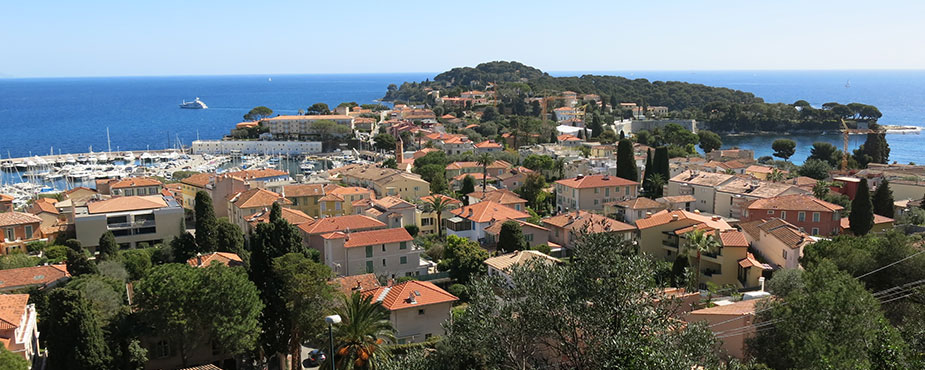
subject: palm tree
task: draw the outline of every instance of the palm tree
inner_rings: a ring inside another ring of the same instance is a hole
[[[784,176],[783,172],[778,169],[774,168],[771,172],[768,177],[768,180],[772,182],[779,182],[783,180]]]
[[[701,257],[702,253],[712,253],[719,249],[720,246],[718,242],[714,239],[713,234],[707,233],[701,229],[696,229],[685,234],[685,238],[687,239],[687,243],[682,253],[685,257],[689,258],[696,253],[697,267],[697,281],[701,273]]]
[[[488,172],[486,167],[494,162],[493,156],[489,153],[481,153],[477,158],[477,164],[482,166],[483,171],[482,192],[485,193],[486,189]]]
[[[431,199],[427,201],[427,203],[436,215],[436,222],[438,237],[442,237],[442,214],[448,207],[451,201],[451,199],[445,196],[439,194],[435,194],[431,196]]]
[[[344,297],[343,305],[336,310],[337,314],[341,316],[343,322],[334,328],[334,338],[336,346],[335,353],[328,359],[336,361],[337,368],[346,370],[375,368],[377,361],[385,355],[384,344],[388,341],[394,341],[394,330],[391,325],[387,312],[380,302],[374,302],[371,295],[364,295],[357,292],[348,297]]]

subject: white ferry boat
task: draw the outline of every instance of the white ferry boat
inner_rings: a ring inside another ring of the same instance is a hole
[[[206,104],[199,99],[199,97],[196,97],[194,101],[188,102],[184,100],[179,106],[183,109],[206,109],[208,108]]]

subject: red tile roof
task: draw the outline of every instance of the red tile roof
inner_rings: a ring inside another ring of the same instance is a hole
[[[373,300],[381,302],[386,309],[392,311],[409,308],[413,308],[436,304],[456,301],[458,298],[429,282],[412,280],[389,287],[381,287],[363,292],[365,294],[373,297]]]
[[[301,224],[297,226],[302,230],[310,235],[331,233],[337,231],[346,231],[352,229],[367,229],[382,228],[387,225],[373,218],[362,215],[347,215],[345,216],[330,217],[318,219],[313,222]]]
[[[454,198],[441,194],[433,194],[435,195],[426,196],[419,199],[424,202],[429,202],[433,201],[434,198],[443,198],[446,203],[451,205],[454,204],[461,204],[462,202]]]
[[[598,233],[609,232],[623,232],[635,230],[634,226],[603,216],[584,211],[577,211],[565,213],[543,219],[542,222],[546,225],[562,228],[578,232]]]
[[[481,142],[473,145],[477,148],[501,148],[501,145],[497,143],[492,142],[488,140]]]
[[[571,188],[576,188],[581,189],[603,187],[626,186],[638,185],[638,182],[624,179],[616,176],[602,175],[591,175],[587,176],[579,177],[568,179],[557,180],[556,183]]]
[[[699,223],[703,223],[710,228],[720,230],[728,230],[733,228],[727,222],[715,216],[712,217],[682,210],[675,210],[673,211],[663,210],[645,219],[636,220],[636,225],[640,230],[667,224],[674,221],[676,216],[678,220],[690,219]]]
[[[18,328],[22,322],[22,318],[26,310],[27,304],[28,306],[29,294],[2,294],[0,297],[0,330],[8,330]]]
[[[189,185],[200,188],[203,188],[210,183],[213,176],[213,174],[209,173],[201,173],[199,174],[195,174],[181,180],[181,183]]]
[[[349,296],[355,292],[362,292],[367,290],[376,289],[381,286],[375,274],[367,273],[368,274],[354,275],[335,278],[332,283],[344,294]]]
[[[288,176],[288,172],[282,171],[275,169],[258,169],[256,170],[246,170],[231,172],[223,173],[223,175],[231,176],[245,180],[254,179],[259,179],[264,178],[275,177]]]
[[[54,206],[57,201],[51,198],[39,198],[34,201],[32,206],[29,212],[33,214],[46,213],[50,213],[55,215],[59,215],[59,210]]]
[[[473,222],[482,223],[489,222],[493,220],[522,219],[526,219],[530,217],[528,214],[500,204],[492,201],[481,201],[481,202],[449,211],[455,215],[469,220]]]
[[[163,183],[157,179],[144,177],[133,177],[131,178],[127,178],[116,180],[109,180],[108,182],[110,189],[116,189],[136,187],[157,186],[163,185]]]
[[[342,237],[346,239],[344,246],[345,248],[362,247],[373,245],[387,244],[412,241],[413,237],[403,228],[393,228],[391,229],[383,229],[349,233],[335,236],[328,234],[323,237],[327,238],[330,236],[340,238]]]
[[[748,247],[749,245],[743,233],[739,231],[735,230],[727,230],[723,231],[718,231],[719,236],[719,240],[724,247]]]
[[[796,195],[786,195],[769,198],[759,199],[754,201],[748,205],[747,209],[752,210],[776,210],[799,211],[834,212],[845,209],[841,206],[818,199],[811,195],[794,194]]]
[[[894,222],[894,219],[879,215],[874,214],[874,225],[890,223]],[[850,230],[850,220],[847,216],[840,219],[840,228],[846,231]]]
[[[237,254],[225,252],[215,252],[190,258],[187,262],[190,266],[197,267],[206,267],[210,266],[214,263],[218,263],[227,266],[239,266],[243,265],[243,262]]]
[[[95,201],[87,203],[88,213],[93,214],[97,214],[119,212],[139,210],[156,209],[168,207],[167,203],[162,195],[151,195],[149,196],[130,196],[113,198],[105,200]]]
[[[27,224],[36,223],[41,223],[42,219],[33,215],[27,213],[12,211],[14,212],[8,212],[0,213],[0,226],[10,226]]]
[[[256,188],[229,195],[226,199],[236,207],[240,209],[259,208],[267,208],[272,207],[273,204],[279,202],[283,205],[292,203],[288,199],[284,198],[279,194],[264,189]]]
[[[492,201],[507,206],[517,204],[526,204],[526,200],[521,198],[515,193],[506,189],[498,189],[485,192],[478,191],[468,194],[468,196],[478,199],[481,201]]]
[[[44,286],[66,278],[71,277],[64,264],[58,265],[47,265],[14,269],[0,270],[0,289],[7,290],[32,286]]]
[[[281,217],[291,224],[297,226],[301,224],[314,221],[314,219],[301,211],[283,207],[285,208],[281,208]],[[270,209],[264,209],[264,210],[253,215],[246,221],[253,226],[255,226],[260,223],[269,223]]]

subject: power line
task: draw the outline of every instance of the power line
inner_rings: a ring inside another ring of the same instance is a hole
[[[855,278],[858,279],[863,278],[877,272],[912,258],[920,254],[925,253],[925,250],[922,250],[899,260],[882,267],[879,268],[857,277]]]

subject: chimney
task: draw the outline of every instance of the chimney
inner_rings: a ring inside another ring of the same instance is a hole
[[[765,291],[765,277],[761,276],[763,277],[759,277],[760,291],[763,292]]]
[[[719,216],[712,216],[712,220],[714,221],[718,221],[722,218]]]
[[[672,214],[672,221],[677,221],[679,219],[679,215],[677,214]]]
[[[355,287],[354,286],[353,290],[359,290],[363,287],[361,287],[361,283],[358,281],[357,280]]]
[[[201,253],[197,253],[197,264],[198,266],[202,266],[203,262]]]
[[[417,303],[415,298],[415,294],[412,292],[413,293],[409,293],[409,298],[408,296],[407,302],[411,304],[415,304]]]
[[[583,179],[584,178],[583,174],[577,174],[576,179],[577,180]]]

